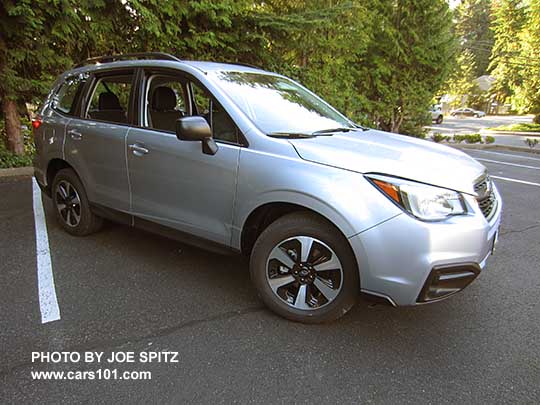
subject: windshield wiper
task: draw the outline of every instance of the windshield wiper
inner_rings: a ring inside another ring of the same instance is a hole
[[[359,126],[357,127],[341,127],[326,129],[316,131],[312,132],[312,135],[317,135],[330,134],[340,132],[346,132],[362,130],[363,131],[367,130],[368,129],[363,127]]]
[[[268,134],[270,137],[283,138],[295,139],[306,138],[311,138],[315,137],[315,135],[306,133],[298,132],[272,132]]]

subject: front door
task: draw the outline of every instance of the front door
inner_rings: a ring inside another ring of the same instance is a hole
[[[237,129],[232,122],[221,118],[219,123],[212,122],[212,109],[219,118],[217,103],[213,104],[208,93],[199,86],[192,85],[187,78],[162,73],[148,74],[146,79],[142,127],[130,129],[127,140],[127,156],[132,199],[131,207],[136,219],[141,218],[225,245],[230,245],[233,208],[236,191],[236,183],[240,146],[235,142]],[[175,120],[186,115],[201,115],[208,119],[219,147],[215,155],[203,154],[201,142],[179,141],[174,132]],[[197,94],[196,100],[192,95]]]

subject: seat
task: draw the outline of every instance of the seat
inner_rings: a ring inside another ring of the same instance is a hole
[[[150,115],[152,123],[151,127],[157,129],[166,131],[175,132],[176,120],[180,118],[184,115],[181,111],[176,110],[177,100],[175,92],[170,88],[165,86],[161,86],[154,89],[152,96]]]
[[[123,123],[127,123],[127,118],[126,113],[121,106],[118,97],[114,93],[110,92],[104,92],[99,94],[98,103],[98,110],[90,112],[90,117],[98,120],[112,122]]]

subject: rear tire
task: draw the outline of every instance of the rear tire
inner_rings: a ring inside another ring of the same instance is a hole
[[[61,227],[67,232],[75,236],[85,236],[93,233],[100,229],[103,224],[103,219],[97,216],[91,211],[86,192],[79,178],[73,169],[67,168],[59,171],[54,178],[52,189],[52,198],[57,220]]]
[[[359,294],[359,274],[355,258],[348,241],[332,224],[312,213],[305,212],[289,214],[278,219],[267,227],[258,238],[253,248],[250,261],[250,270],[252,281],[265,305],[276,313],[288,319],[299,322],[312,323],[330,322],[343,316],[355,303]]]
[[[439,116],[438,116],[436,120],[436,124],[442,124],[443,120],[443,116],[441,115]]]

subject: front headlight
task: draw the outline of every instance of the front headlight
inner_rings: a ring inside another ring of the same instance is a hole
[[[419,219],[429,221],[443,220],[450,216],[457,215],[466,214],[467,210],[464,200],[461,194],[451,190],[388,176],[376,175],[366,175],[372,184],[377,188],[385,195],[402,208]]]

